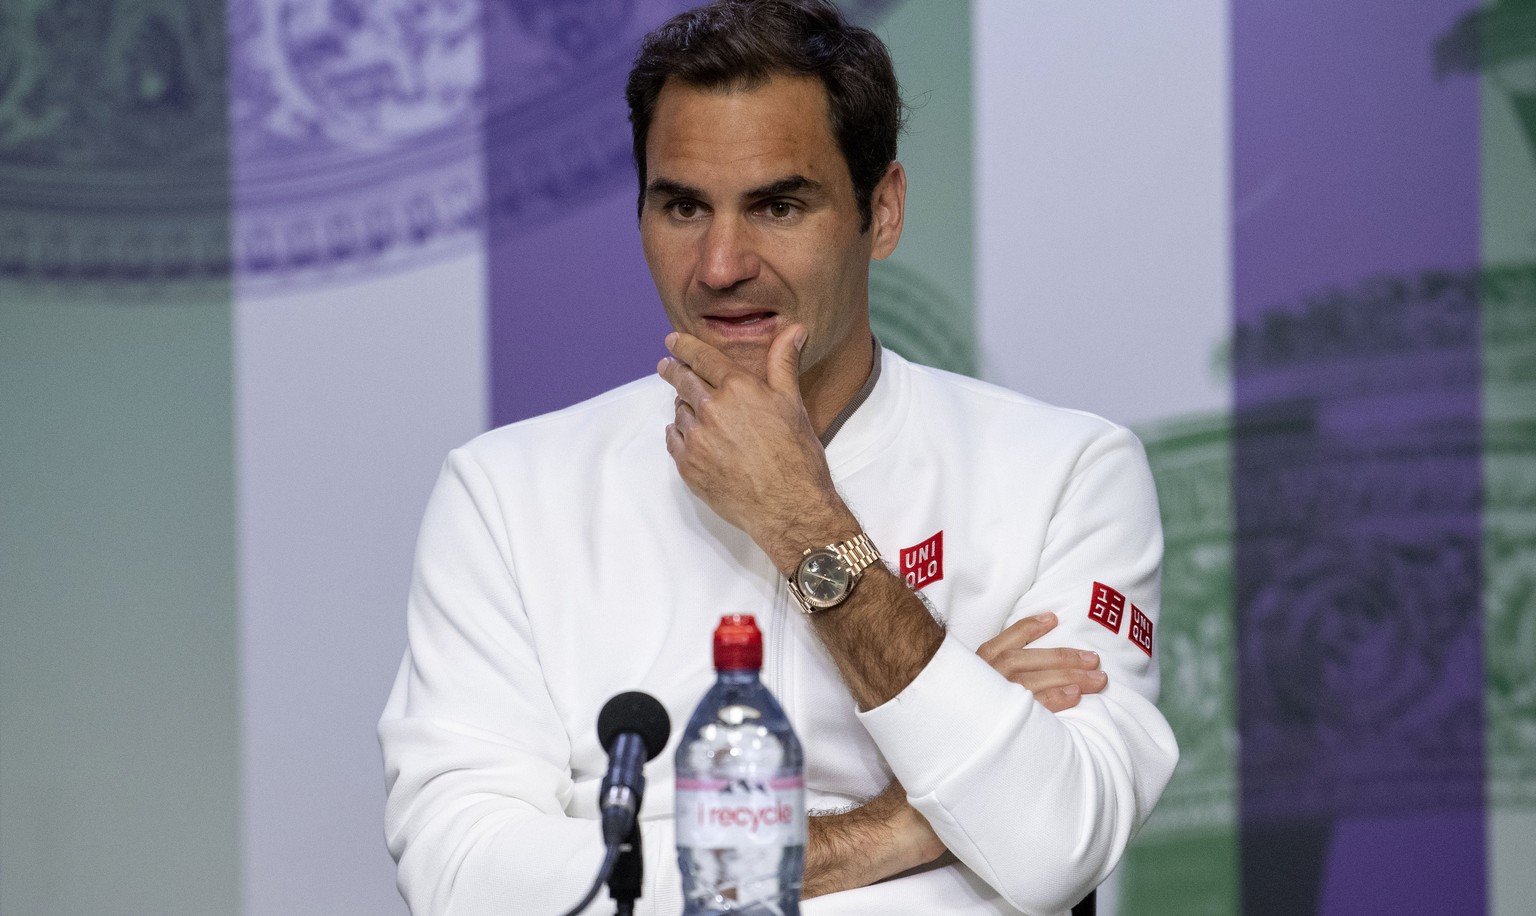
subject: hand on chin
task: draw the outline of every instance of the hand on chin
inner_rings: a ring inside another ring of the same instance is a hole
[[[767,362],[769,347],[767,343],[736,341],[729,341],[712,344],[737,365],[761,380],[767,381]]]
[[[698,327],[688,331],[700,340],[723,354],[736,364],[760,379],[766,380],[766,365],[777,322],[772,320],[761,322],[755,327],[756,333],[744,333],[738,329],[727,327],[722,328],[719,323],[706,320]]]

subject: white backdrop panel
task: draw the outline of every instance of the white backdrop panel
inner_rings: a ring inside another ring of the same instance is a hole
[[[404,608],[416,528],[445,453],[483,430],[487,421],[485,264],[480,251],[413,270],[280,296],[237,301],[235,319],[240,560],[244,916],[378,916],[405,912],[382,835],[383,777],[374,728],[404,648]]]
[[[1086,409],[1129,424],[1229,407],[1229,384],[1219,355],[1230,328],[1228,11],[1224,0],[1181,0],[1169,3],[977,0],[974,14],[977,146],[978,322],[986,378],[1051,402]]]

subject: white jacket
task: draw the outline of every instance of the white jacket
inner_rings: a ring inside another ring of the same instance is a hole
[[[660,378],[647,378],[561,411],[491,431],[450,455],[425,515],[408,609],[409,646],[379,728],[388,784],[386,831],[403,894],[417,916],[557,915],[578,901],[602,857],[595,798],[607,760],[594,732],[598,710],[616,692],[643,689],[666,704],[675,731],[666,751],[649,764],[642,816],[646,885],[637,913],[677,914],[682,906],[672,827],[672,759],[678,731],[712,680],[710,634],[724,613],[754,613],[765,635],[764,679],[783,704],[805,747],[808,804],[813,811],[857,805],[897,777],[959,862],[804,903],[805,916],[852,914],[1060,914],[1106,877],[1164,789],[1178,756],[1173,734],[1157,708],[1157,659],[1130,639],[1132,608],[1155,640],[1162,544],[1153,484],[1140,445],[1128,431],[1092,415],[1054,408],[990,385],[911,363],[885,350],[880,381],[826,450],[838,488],[890,565],[942,530],[942,559],[930,549],[912,576],[947,627],[946,641],[922,673],[896,699],[861,715],[774,567],[753,543],[689,492],[664,448],[675,393]],[[1054,716],[973,653],[1013,620],[1048,609],[1062,622],[1038,644],[1096,649],[1110,678],[1104,692]],[[1125,596],[1116,631],[1089,616],[1098,582]],[[589,912],[610,912],[606,891]]]

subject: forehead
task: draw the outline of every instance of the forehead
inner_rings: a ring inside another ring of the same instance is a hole
[[[826,92],[820,80],[811,76],[779,75],[754,88],[705,89],[670,79],[661,90],[647,141],[647,180],[672,180],[694,185],[722,183],[746,186],[787,175],[799,175],[828,184],[849,180],[847,168],[831,130]]]

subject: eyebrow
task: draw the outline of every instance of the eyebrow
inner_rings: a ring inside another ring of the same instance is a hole
[[[748,191],[745,196],[749,198],[760,198],[773,197],[800,191],[817,192],[823,189],[820,183],[799,175],[793,175],[778,179]]]
[[[792,175],[777,179],[746,191],[743,196],[748,199],[757,199],[780,196],[800,191],[819,192],[823,187],[820,183],[800,175]],[[647,197],[674,197],[702,199],[705,193],[700,189],[670,179],[658,178],[648,183],[646,191]]]
[[[702,197],[703,193],[700,189],[667,179],[655,179],[648,183],[646,191],[647,197],[662,196],[673,197],[696,198]]]

